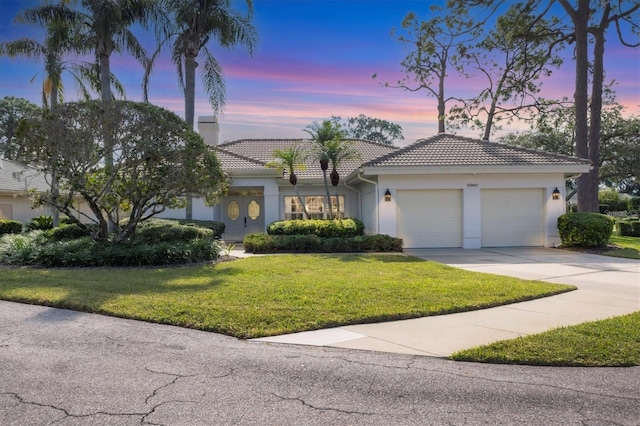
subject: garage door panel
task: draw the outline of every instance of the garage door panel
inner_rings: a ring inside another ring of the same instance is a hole
[[[461,247],[462,237],[462,192],[458,190],[399,190],[397,194],[396,228],[398,237],[404,239],[404,248],[451,247]]]
[[[497,189],[495,190],[483,190],[481,203],[482,247],[544,246],[544,191],[540,189]]]

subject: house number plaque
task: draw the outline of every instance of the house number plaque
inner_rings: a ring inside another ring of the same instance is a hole
[[[260,205],[254,200],[253,200],[249,203],[248,208],[248,214],[251,219],[255,221],[260,215]]]

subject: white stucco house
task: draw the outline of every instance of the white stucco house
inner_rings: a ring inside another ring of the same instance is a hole
[[[360,140],[353,141],[363,158],[343,164],[339,171],[341,178],[339,186],[331,188],[334,210],[339,201],[341,217],[357,217],[364,222],[367,233],[380,233],[403,238],[405,248],[456,247],[468,248],[520,246],[551,246],[561,243],[556,225],[558,217],[565,212],[564,191],[566,179],[589,171],[591,166],[588,160],[448,134],[439,134],[401,148]],[[310,146],[312,141],[293,139],[240,140],[218,144],[218,127],[213,117],[199,117],[199,131],[207,143],[215,150],[230,181],[229,191],[220,204],[209,208],[199,200],[194,200],[194,219],[217,220],[226,223],[224,238],[229,241],[241,241],[246,233],[264,232],[268,224],[276,220],[302,218],[302,213],[287,175],[266,166],[273,159],[272,152],[297,143]],[[298,173],[298,188],[312,217],[326,217],[327,209],[322,173],[316,161],[309,161],[305,170]],[[184,212],[175,210],[164,212],[163,217],[184,218]]]

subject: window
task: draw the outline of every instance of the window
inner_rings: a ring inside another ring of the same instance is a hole
[[[326,214],[329,206],[325,207],[325,197],[321,196],[302,196],[306,205],[310,220],[311,219],[327,219]],[[303,209],[299,202],[298,197],[292,196],[284,196],[285,206],[285,220],[305,219]],[[339,204],[340,212],[339,217],[344,217],[344,196],[339,196]],[[335,196],[332,196],[331,199],[334,216],[337,216],[338,208],[338,204]]]

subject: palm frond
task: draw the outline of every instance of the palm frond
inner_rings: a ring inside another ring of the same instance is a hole
[[[209,102],[213,108],[215,115],[219,115],[226,101],[226,87],[221,66],[219,64],[213,56],[205,48],[205,56],[202,70],[203,84],[205,90],[209,98]]]

